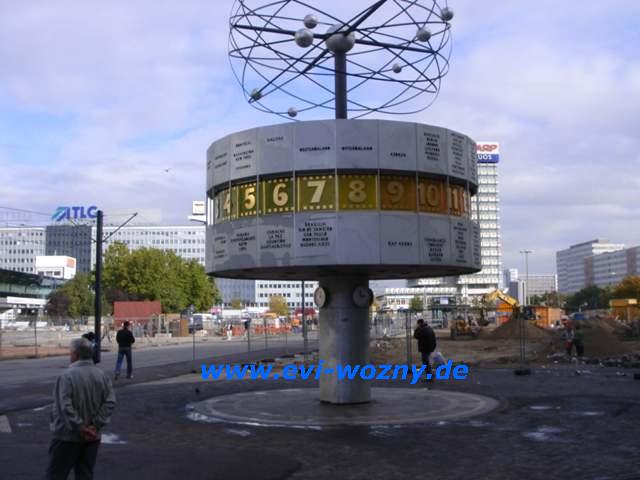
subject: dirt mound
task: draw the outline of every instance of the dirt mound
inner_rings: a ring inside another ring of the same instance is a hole
[[[623,354],[633,351],[636,346],[630,343],[624,342],[614,333],[619,329],[614,321],[605,319],[593,319],[582,322],[582,328],[584,332],[584,341],[585,351],[584,355],[587,357],[600,357]]]
[[[520,339],[520,325],[518,321],[511,320],[482,337],[491,340],[495,340]],[[552,338],[552,333],[529,322],[526,322],[526,336],[527,340],[548,340]]]

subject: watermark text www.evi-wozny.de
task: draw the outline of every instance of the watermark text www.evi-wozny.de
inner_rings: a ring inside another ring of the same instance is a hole
[[[395,380],[400,379],[415,384],[421,379],[430,380],[446,380],[452,378],[456,380],[463,380],[467,378],[470,368],[464,364],[454,365],[451,360],[439,366],[431,373],[427,373],[425,365],[374,365],[370,364],[362,365],[337,365],[333,368],[326,367],[321,359],[318,364],[309,366],[289,364],[283,367],[281,372],[274,372],[274,364],[246,365],[230,364],[210,365],[202,364],[202,380],[217,380],[223,378],[230,380],[236,379],[265,380],[298,380],[320,379],[322,375],[336,375],[339,380]]]

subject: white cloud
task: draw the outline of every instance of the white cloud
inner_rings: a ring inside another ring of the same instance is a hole
[[[148,222],[186,221],[191,201],[204,196],[204,151],[214,139],[236,130],[281,120],[255,112],[246,104],[227,63],[227,23],[232,1],[136,2],[80,2],[66,0],[0,3],[0,50],[0,109],[68,119],[53,146],[36,134],[11,139],[0,130],[0,139],[22,148],[0,148],[0,162],[11,174],[11,181],[2,180],[3,203],[45,212],[62,203],[92,202],[118,213],[141,211]],[[533,248],[532,271],[554,271],[554,250],[597,236],[639,245],[637,193],[639,187],[640,141],[637,132],[637,107],[640,103],[640,57],[634,47],[640,40],[632,21],[640,12],[640,4],[619,0],[608,2],[552,1],[504,2],[463,0],[448,2],[456,12],[453,24],[454,47],[450,75],[444,79],[442,94],[434,106],[416,119],[462,131],[476,138],[502,142],[501,182],[504,266],[521,265],[520,248]],[[39,162],[32,161],[33,152],[47,152]],[[329,10],[340,2],[323,2],[322,7]]]

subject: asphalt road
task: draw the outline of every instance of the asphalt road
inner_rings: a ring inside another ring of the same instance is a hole
[[[35,359],[7,360],[0,362],[0,414],[25,408],[31,408],[45,404],[49,401],[54,381],[69,364],[69,358],[64,356]],[[152,380],[176,374],[187,373],[183,370],[192,368],[193,350],[192,344],[184,344],[158,347],[149,347],[133,350],[134,380],[141,381],[148,379],[152,370]],[[196,342],[196,361],[210,360],[219,357],[232,359],[234,355],[246,354],[248,349],[246,340],[241,339],[229,341],[216,339],[209,342]],[[302,352],[304,343],[300,336],[286,338],[269,338],[265,348],[264,337],[252,339],[251,349],[259,358],[276,354]],[[111,373],[114,369],[116,358],[116,352],[103,352],[100,367],[105,371]],[[316,348],[316,342],[311,339],[309,343],[310,348]],[[171,367],[164,369],[158,367]]]
[[[317,381],[199,381],[195,375],[131,385],[124,384],[117,389],[118,404],[99,451],[95,479],[173,480],[177,479],[210,480],[405,480],[409,479],[522,480],[631,480],[640,478],[640,447],[637,427],[640,423],[639,381],[633,380],[632,372],[603,367],[583,368],[578,376],[575,367],[564,365],[555,367],[534,369],[531,376],[516,376],[511,369],[474,369],[468,380],[436,382],[429,388],[481,394],[501,400],[501,408],[481,417],[403,425],[299,428],[265,427],[214,422],[192,415],[187,405],[223,395],[293,388],[317,388]],[[9,431],[0,434],[0,478],[14,480],[41,479],[47,463],[49,408],[8,413],[4,418]],[[372,386],[423,389],[424,385],[409,385],[401,381],[376,381]]]

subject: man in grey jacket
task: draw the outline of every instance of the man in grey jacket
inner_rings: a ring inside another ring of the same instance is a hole
[[[57,380],[54,390],[53,399],[54,400],[50,426],[53,436],[49,449],[49,462],[46,474],[47,480],[66,480],[71,470],[74,470],[76,480],[92,479],[95,464],[103,427],[108,424],[116,403],[114,391],[109,377],[92,363],[92,345],[88,340],[81,338],[72,340],[70,348],[71,365]]]

